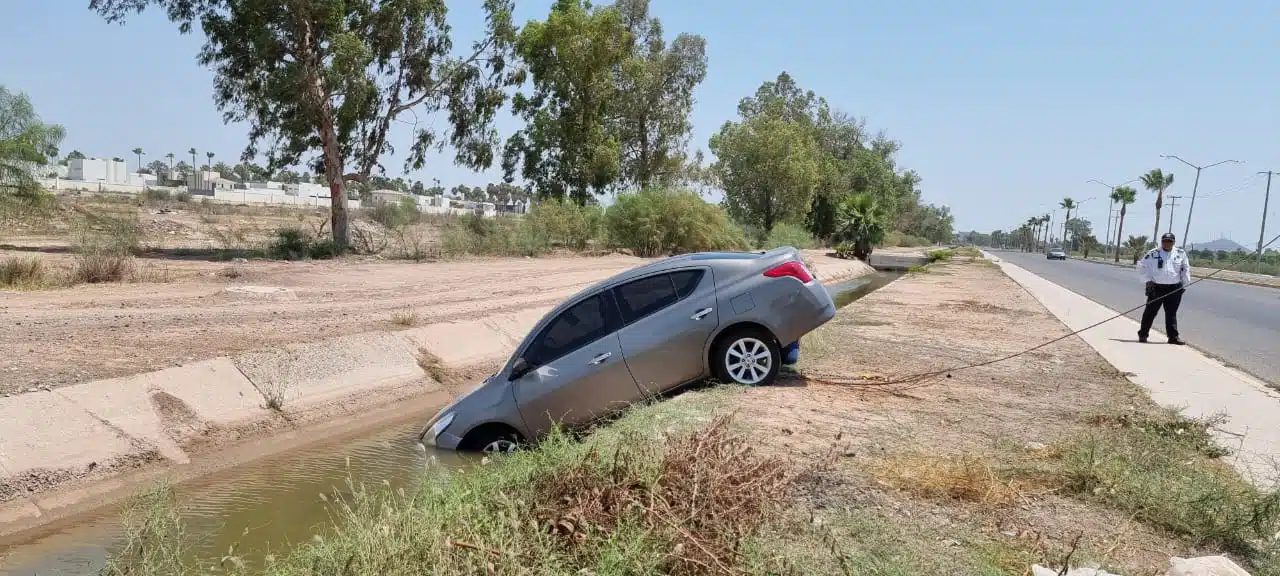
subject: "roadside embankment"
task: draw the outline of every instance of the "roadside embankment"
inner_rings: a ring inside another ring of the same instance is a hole
[[[390,284],[404,284],[412,267],[418,283],[393,290],[417,301],[455,302],[417,308],[431,311],[393,322],[389,315],[379,319],[382,329],[308,340],[305,332],[293,332],[290,343],[231,353],[242,345],[207,348],[191,354],[213,357],[185,362],[160,370],[58,386],[43,385],[0,397],[0,535],[20,530],[100,504],[105,494],[118,492],[134,475],[188,465],[193,459],[240,443],[305,428],[317,440],[324,438],[328,422],[362,415],[407,399],[437,398],[437,405],[448,401],[459,388],[502,361],[552,305],[582,288],[643,261],[635,258],[609,257],[597,259],[576,258],[548,264],[522,260],[437,264],[384,266],[361,263],[344,272],[335,268],[328,276],[340,294],[344,285],[337,277],[353,276],[350,284],[388,288]],[[263,336],[253,331],[260,328],[282,337],[286,333],[269,321],[287,310],[312,319],[331,306],[320,285],[308,284],[301,308],[295,300],[258,300],[240,306],[257,309],[256,319],[239,330],[220,322],[217,329],[253,342]],[[833,282],[873,272],[864,264],[809,251],[804,254],[821,280]],[[18,294],[9,308],[31,315],[56,313],[46,307],[49,294]],[[142,303],[122,293],[100,302],[75,290],[66,295],[101,314],[118,302]],[[56,346],[59,341],[23,341],[29,359]],[[489,284],[470,288],[456,284],[454,278],[486,277]],[[421,319],[439,317],[441,308],[456,312],[454,319],[427,323]],[[396,279],[361,277],[361,273],[389,271]],[[498,279],[529,279],[527,291]],[[214,314],[209,309],[185,316],[192,322]],[[59,362],[92,366],[60,353]],[[222,301],[211,305],[220,310],[234,309]],[[537,277],[538,268],[561,271]],[[133,313],[145,319],[149,312],[142,307]],[[198,331],[194,325],[166,328]],[[145,357],[150,350],[139,346],[137,354]],[[291,328],[299,320],[281,320]],[[128,343],[131,332],[118,335]],[[385,300],[370,306],[389,307]],[[148,339],[158,337],[139,330]]]
[[[371,485],[331,501],[335,524],[271,563],[251,565],[249,573],[273,575],[320,573],[411,574],[430,564],[437,574],[605,574],[626,573],[735,574],[1026,574],[1030,566],[1098,566],[1119,574],[1164,574],[1172,558],[1228,552],[1258,576],[1280,574],[1274,533],[1280,529],[1280,495],[1248,484],[1220,459],[1226,450],[1211,437],[1208,424],[1161,409],[1077,336],[1019,355],[1035,344],[1069,333],[1038,301],[986,260],[953,261],[915,272],[843,308],[832,322],[805,338],[799,374],[785,376],[776,386],[755,388],[712,387],[646,405],[577,442],[559,437],[529,452],[496,459],[470,472],[432,474],[417,494],[390,493]],[[149,550],[182,545],[176,531],[133,534]],[[1009,360],[969,369],[957,368],[1011,355]],[[121,568],[142,559],[118,555]]]

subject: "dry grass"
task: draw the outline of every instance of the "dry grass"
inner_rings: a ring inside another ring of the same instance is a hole
[[[407,307],[393,312],[391,318],[391,323],[396,326],[405,327],[411,327],[416,325],[419,319],[416,312],[413,308]]]
[[[0,286],[19,288],[36,288],[44,285],[49,281],[48,272],[40,259],[33,257],[10,257],[0,264]]]
[[[71,283],[92,283],[119,282],[131,276],[134,269],[134,260],[129,254],[116,251],[96,250],[83,253],[77,255],[69,279]]]
[[[234,280],[244,277],[246,273],[245,269],[241,266],[237,265],[231,265],[218,271],[217,275],[222,278]]]
[[[949,499],[992,505],[1007,505],[1027,500],[1027,493],[1043,489],[1028,480],[1006,477],[1007,472],[990,459],[975,455],[937,456],[919,455],[898,455],[877,460],[869,466],[874,476],[882,485],[898,490],[906,491],[918,497]]]

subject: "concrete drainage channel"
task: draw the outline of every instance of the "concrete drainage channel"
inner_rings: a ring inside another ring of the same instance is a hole
[[[292,543],[309,541],[317,528],[330,520],[322,496],[347,490],[348,482],[389,483],[393,488],[412,487],[423,470],[432,466],[463,467],[477,464],[476,457],[444,451],[425,451],[414,438],[434,406],[419,402],[419,407],[376,428],[308,445],[181,483],[178,488],[189,532],[196,536],[197,545],[191,552],[198,558],[217,558],[236,545],[236,552],[252,565],[260,563],[266,554],[286,552]],[[118,507],[110,506],[104,509],[62,521],[38,531],[25,541],[0,541],[0,575],[63,574],[95,574],[120,538]],[[880,272],[828,285],[829,289],[840,308],[893,281],[902,273]],[[248,549],[244,542],[266,543],[267,549]]]

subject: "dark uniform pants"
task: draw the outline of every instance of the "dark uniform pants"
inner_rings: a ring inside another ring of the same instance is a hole
[[[1167,336],[1171,341],[1179,338],[1177,326],[1177,312],[1184,291],[1181,283],[1176,284],[1154,284],[1147,294],[1147,302],[1142,317],[1139,334],[1140,338],[1147,339],[1150,329],[1159,310],[1163,307],[1165,319],[1165,331]]]

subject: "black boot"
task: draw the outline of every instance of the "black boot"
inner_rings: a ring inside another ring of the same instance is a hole
[[[1169,339],[1168,343],[1172,345],[1186,345],[1185,341],[1184,341],[1179,338],[1173,338]]]

